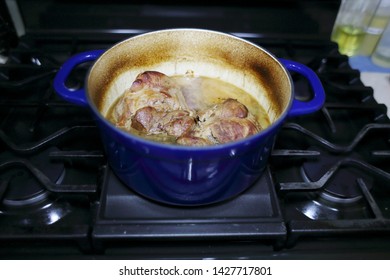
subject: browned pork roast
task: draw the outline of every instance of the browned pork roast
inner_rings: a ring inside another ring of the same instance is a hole
[[[123,95],[115,107],[112,114],[117,126],[129,130],[131,126],[131,119],[138,110],[148,106],[162,112],[169,112],[175,110],[186,110],[188,109],[182,93],[180,89],[172,79],[164,74],[156,71],[147,71],[138,75],[130,87]]]
[[[182,138],[188,137],[191,139],[179,139],[179,144],[186,144],[195,141],[195,145],[221,144],[241,139],[257,133],[260,129],[254,117],[243,104],[233,99],[228,99],[220,103],[215,105],[202,112],[198,112],[198,120],[197,124],[191,132],[183,137]],[[204,140],[199,141],[199,138]]]
[[[123,95],[116,104],[112,111],[112,118],[117,126],[130,131],[133,129],[146,135],[168,135],[175,138],[174,142],[181,145],[194,146],[202,146],[226,143],[244,138],[257,133],[261,129],[254,116],[250,113],[245,105],[234,99],[230,98],[226,99],[220,103],[211,105],[207,109],[200,111],[190,110],[187,105],[181,89],[175,82],[175,80],[162,73],[154,71],[148,71],[139,74],[129,89]],[[165,138],[155,138],[160,140]]]
[[[143,108],[138,109],[132,118],[131,123],[131,127],[139,131],[149,134],[155,134],[166,133],[172,136],[179,137],[184,134],[189,132],[195,123],[194,118],[190,116],[190,112],[183,110],[177,110],[165,112],[166,111],[157,111],[154,107],[148,106]]]

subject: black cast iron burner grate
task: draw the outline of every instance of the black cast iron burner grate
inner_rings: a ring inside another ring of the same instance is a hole
[[[389,199],[390,189],[390,171],[388,163],[390,147],[390,126],[385,107],[374,100],[372,89],[363,85],[359,78],[359,72],[350,68],[346,56],[331,55],[315,66],[327,93],[327,102],[321,111],[308,118],[300,118],[285,124],[278,137],[275,147],[285,153],[277,153],[271,159],[271,170],[276,184],[288,231],[287,248],[292,248],[300,244],[299,240],[332,238],[356,238],[365,234],[378,237],[386,237],[390,231]],[[300,156],[287,157],[289,149],[307,151]]]

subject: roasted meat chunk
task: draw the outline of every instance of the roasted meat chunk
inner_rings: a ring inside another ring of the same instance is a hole
[[[199,112],[199,119],[204,122],[208,120],[209,119],[222,118],[224,119],[233,117],[242,118],[246,118],[248,115],[248,110],[245,105],[234,99],[229,98],[224,101],[209,108],[203,112]]]
[[[169,112],[165,114],[161,120],[162,129],[169,135],[177,137],[179,137],[188,133],[191,131],[195,124],[195,119],[191,116],[189,111],[180,110],[176,110],[176,111]]]
[[[258,132],[261,128],[254,116],[250,113],[245,105],[232,98],[223,99],[220,103],[211,105],[203,110],[189,109],[180,86],[174,78],[169,77],[162,73],[154,71],[147,71],[138,75],[130,87],[120,98],[112,110],[112,119],[118,127],[154,140],[189,146],[203,146],[226,143],[244,138]],[[199,94],[196,90],[193,94]]]
[[[199,114],[199,121],[197,127],[192,131],[191,136],[206,139],[210,142],[216,144],[221,144],[241,139],[257,133],[261,128],[252,114],[250,114],[245,105],[234,99],[229,98],[223,102],[215,105]]]
[[[113,117],[117,126],[128,130],[132,126],[131,121],[135,113],[140,109],[147,107],[151,107],[159,111],[167,112],[175,110],[188,110],[187,106],[185,102],[184,97],[179,87],[175,83],[173,79],[160,72],[152,71],[147,71],[138,75],[129,89],[125,92],[116,105],[113,112]]]
[[[203,137],[213,138],[219,143],[226,143],[237,140],[245,138],[258,132],[256,125],[250,120],[246,118],[240,118],[232,117],[234,118],[222,119],[217,120],[209,126],[209,130],[205,128],[205,132],[209,132],[209,135],[204,135]]]
[[[160,131],[158,124],[158,122],[161,118],[162,114],[153,107],[149,106],[147,106],[140,109],[138,109],[131,119],[131,127],[139,131],[152,134],[159,133]]]
[[[132,118],[131,126],[135,129],[142,132],[149,134],[148,135],[165,133],[171,136],[179,137],[187,133],[191,130],[195,123],[195,121],[188,111],[181,110],[177,110],[168,112],[158,111],[152,107],[148,106],[137,110],[137,111]]]

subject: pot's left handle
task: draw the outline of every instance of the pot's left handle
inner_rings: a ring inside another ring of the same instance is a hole
[[[314,71],[305,65],[297,62],[284,59],[279,59],[284,66],[290,71],[296,72],[300,74],[305,77],[308,81],[313,91],[314,96],[311,100],[307,101],[302,101],[294,99],[290,110],[288,113],[288,117],[293,117],[307,114],[315,112],[321,109],[325,102],[325,92],[323,88],[322,84],[320,80]]]
[[[93,50],[77,54],[68,59],[62,66],[57,73],[54,79],[54,88],[59,95],[64,99],[68,101],[77,105],[86,106],[87,102],[85,90],[83,88],[75,90],[71,89],[66,86],[66,81],[69,75],[76,66],[82,63],[95,60],[105,51],[103,50]]]

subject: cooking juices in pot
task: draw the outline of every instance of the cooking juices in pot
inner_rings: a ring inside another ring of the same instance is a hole
[[[138,75],[130,88],[123,93],[114,103],[108,111],[107,118],[118,127],[142,137],[159,142],[191,146],[202,146],[226,143],[244,138],[254,134],[267,127],[270,123],[268,116],[256,99],[243,90],[233,85],[218,79],[196,76],[190,72],[185,75],[170,77],[162,73],[154,71],[146,71]]]

